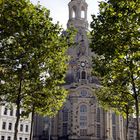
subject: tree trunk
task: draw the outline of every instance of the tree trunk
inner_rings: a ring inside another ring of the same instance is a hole
[[[16,121],[14,131],[14,140],[17,140],[18,129],[20,117],[20,108],[18,106],[20,105],[17,105],[17,109],[16,116],[17,114]]]
[[[140,140],[140,134],[139,130],[140,132],[139,127],[139,106],[138,95],[136,89],[134,78],[132,70],[131,71],[131,81],[132,79],[131,83],[132,81],[131,85],[132,83],[132,88],[135,102],[136,114],[136,118],[137,132],[137,140]]]
[[[126,105],[126,140],[128,140],[128,133],[129,121],[129,109]]]
[[[31,125],[30,132],[30,136],[29,140],[32,140],[33,138],[33,132],[34,120],[34,112],[35,114],[34,109],[34,105],[33,108],[31,118]]]
[[[136,104],[135,102],[136,110],[136,117],[137,131],[137,140],[140,140],[139,126],[139,107],[138,96],[135,100]]]
[[[21,89],[22,83],[22,79],[20,79],[19,87],[17,100],[16,103],[16,109],[17,107],[16,114],[16,119],[14,131],[14,140],[17,140],[18,129],[20,117],[20,104],[21,98],[20,100]]]
[[[51,118],[49,118],[49,140],[51,140],[51,126],[52,128],[51,124],[52,126],[51,122]]]

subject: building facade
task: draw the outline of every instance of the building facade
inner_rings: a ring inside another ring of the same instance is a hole
[[[0,108],[0,140],[13,140],[14,138],[14,128],[16,120],[16,109],[15,107],[11,108],[9,108],[5,105],[1,105]],[[21,118],[20,120],[18,132],[18,140],[29,140],[30,132],[31,121],[31,117],[27,117],[29,118]]]
[[[69,66],[66,78],[66,83],[65,88],[69,90],[69,95],[65,104],[63,108],[56,117],[52,119],[51,124],[52,122],[51,133],[51,138],[54,140],[93,140],[124,140],[123,118],[117,115],[111,111],[106,112],[99,106],[95,91],[99,86],[99,82],[97,78],[91,74],[92,68],[92,57],[95,53],[91,53],[89,46],[89,40],[87,35],[88,27],[87,14],[87,10],[88,6],[85,0],[71,0],[68,5],[69,7],[69,18],[67,26],[69,27],[74,26],[77,30],[77,34],[75,38],[75,42],[78,45],[68,49],[68,54],[71,58],[69,62]]]

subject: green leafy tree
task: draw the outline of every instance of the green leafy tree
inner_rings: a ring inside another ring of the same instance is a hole
[[[140,1],[136,0],[126,1],[122,0],[118,1],[112,0],[108,0],[100,3],[100,13],[96,16],[94,15],[92,16],[93,20],[91,23],[92,32],[91,30],[91,49],[95,52],[95,56],[93,59],[93,73],[97,75],[101,81],[101,85],[105,88],[111,89],[111,92],[106,93],[106,96],[112,98],[113,103],[119,99],[121,104],[128,104],[131,100],[134,101],[135,106],[135,110],[137,121],[137,139],[140,140],[139,127],[139,109],[140,87],[140,35]],[[133,108],[133,104],[131,107]]]
[[[119,87],[118,85],[116,87],[116,84],[118,84],[118,83],[115,84],[114,85],[107,87],[108,86],[99,88],[96,90],[96,94],[98,98],[99,102],[104,109],[109,110],[111,106],[111,110],[113,110],[117,114],[121,114],[126,120],[126,140],[128,140],[129,136],[128,138],[128,133],[129,119],[132,118],[134,111],[135,113],[134,105],[134,101],[132,95],[130,95],[126,88],[126,87],[121,88],[119,89],[115,89]]]
[[[27,0],[22,0],[18,1],[12,0],[3,0],[0,4],[1,11],[0,18],[0,70],[1,74],[0,83],[0,95],[1,99],[9,103],[12,103],[16,105],[17,113],[16,112],[17,117],[15,127],[14,140],[17,140],[18,127],[19,123],[20,117],[28,114],[31,112],[33,112],[45,115],[54,115],[61,107],[67,95],[67,91],[60,86],[64,83],[64,78],[67,66],[66,63],[68,59],[66,52],[69,45],[70,47],[73,36],[71,36],[72,32],[67,30],[67,35],[65,36],[61,34],[62,30],[58,24],[53,24],[51,19],[49,15],[49,11],[45,8],[43,8],[39,5],[35,6]],[[24,108],[24,112],[21,115],[21,108]]]

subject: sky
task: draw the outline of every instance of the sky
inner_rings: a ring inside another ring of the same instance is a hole
[[[68,3],[72,0],[30,0],[33,4],[37,4],[38,2],[43,6],[50,10],[50,15],[53,19],[53,22],[56,23],[58,21],[60,24],[61,26],[62,24],[63,28],[66,28],[66,26],[68,19],[68,14],[69,16],[68,9]],[[88,14],[87,12],[88,16],[87,14],[88,18],[88,19],[89,24],[92,20],[91,15],[93,14],[97,14],[98,12],[98,5],[101,0],[86,0],[86,1],[88,5]]]

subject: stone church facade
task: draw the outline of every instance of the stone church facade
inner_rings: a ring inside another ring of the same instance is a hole
[[[123,117],[115,115],[112,111],[105,112],[99,105],[95,92],[95,89],[99,87],[99,82],[96,77],[91,75],[92,67],[92,55],[95,55],[91,51],[89,47],[89,42],[87,34],[88,28],[87,14],[87,10],[88,6],[85,0],[71,0],[68,5],[69,7],[69,18],[67,27],[74,26],[77,30],[77,34],[75,38],[75,41],[77,45],[73,47],[68,49],[68,54],[71,58],[69,62],[69,66],[66,78],[66,82],[65,87],[69,91],[69,95],[65,104],[64,105],[63,109],[59,112],[57,116],[51,120],[51,138],[54,140],[112,140],[124,140],[124,134]]]

